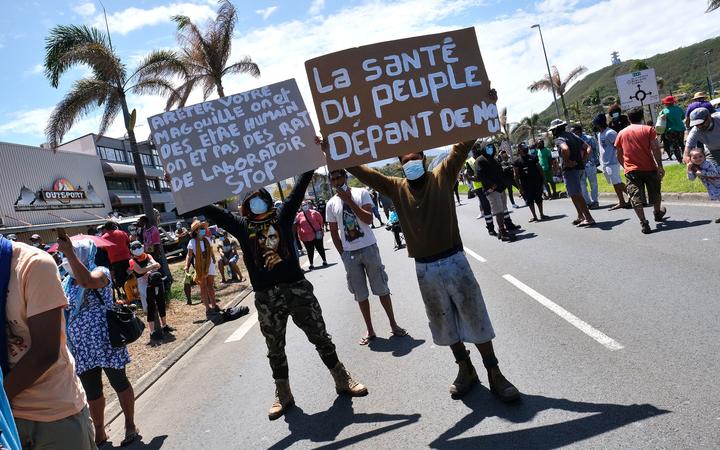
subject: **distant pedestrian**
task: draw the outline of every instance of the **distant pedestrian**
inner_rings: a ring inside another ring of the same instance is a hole
[[[694,110],[700,108],[704,108],[708,110],[712,114],[716,113],[716,108],[708,100],[708,95],[704,92],[700,91],[695,93],[690,103],[687,105],[685,113],[685,124],[688,129],[694,126],[690,123],[692,119],[690,116]]]
[[[472,148],[470,154],[467,159],[464,166],[465,175],[471,182],[473,195],[478,198],[480,213],[475,219],[483,218],[485,222],[487,231],[490,236],[498,236],[495,230],[492,212],[490,204],[483,189],[483,185],[477,177],[475,170],[476,161],[481,155],[483,150],[481,143],[476,143]]]
[[[674,157],[678,162],[682,162],[682,156],[684,149],[684,137],[686,128],[684,122],[684,111],[676,103],[675,97],[671,95],[664,98],[662,102],[665,107],[659,114],[665,117],[666,123],[666,127],[664,132],[662,138],[669,161]]]
[[[395,244],[394,250],[399,250],[405,248],[401,235],[402,230],[397,211],[394,210],[394,207],[391,207],[391,211],[388,220],[388,226],[390,230],[394,234]]]
[[[461,177],[458,177],[458,180],[457,178],[453,187],[453,192],[456,199],[457,205],[457,206],[461,206],[462,205],[459,192],[459,186],[461,181]]]
[[[328,265],[326,257],[323,239],[324,239],[324,221],[319,212],[312,208],[308,201],[304,201],[301,207],[301,211],[296,214],[295,223],[299,240],[303,243],[307,252],[309,263],[309,270],[314,270],[314,258],[315,250],[317,250],[322,260],[323,267]]]
[[[389,216],[392,206],[393,208],[393,203],[391,199],[387,196],[379,192],[378,193],[379,202],[383,209],[383,212],[386,218],[386,220],[389,220]]]
[[[502,168],[505,179],[507,194],[508,198],[515,209],[520,208],[515,202],[513,195],[513,186],[516,186],[517,182],[514,176],[513,166],[513,162],[510,157],[507,151],[503,150],[499,154],[500,159],[500,163]]]
[[[103,227],[104,232],[101,237],[115,244],[107,248],[107,252],[110,264],[110,270],[114,288],[119,292],[124,293],[123,288],[127,279],[129,266],[129,262],[132,257],[129,247],[129,236],[124,231],[119,229],[118,224],[114,221],[107,221]]]
[[[579,123],[575,123],[571,129],[574,134],[590,146],[590,148],[585,163],[585,168],[581,176],[581,188],[583,196],[587,204],[589,209],[597,209],[599,206],[599,190],[597,178],[597,168],[600,164],[600,160],[598,145],[597,141],[591,136],[583,132],[583,126]],[[590,186],[590,190],[588,190],[588,183]]]
[[[185,274],[189,273],[190,264],[193,264],[195,270],[194,281],[199,286],[200,292],[201,300],[206,310],[206,317],[221,311],[216,302],[214,280],[216,273],[216,266],[215,255],[212,249],[212,244],[208,236],[208,223],[196,220],[191,225],[191,238],[187,246],[187,254],[184,269]]]
[[[579,138],[566,130],[566,123],[560,119],[554,119],[550,125],[549,130],[553,135],[561,156],[563,176],[566,184],[567,193],[574,205],[577,213],[577,218],[571,223],[581,227],[586,227],[594,225],[595,221],[590,212],[583,196],[580,184],[585,166],[585,161],[590,151],[590,146]]]
[[[135,241],[130,245],[133,256],[130,262],[130,269],[135,276],[137,280],[139,294],[141,298],[141,303],[145,311],[147,318],[151,341],[158,341],[163,339],[164,334],[173,332],[175,329],[169,326],[166,321],[166,307],[162,275],[160,272],[160,264],[154,260],[150,254],[144,251],[143,245],[139,241]],[[155,320],[157,314],[162,328],[157,330],[155,327]]]
[[[531,211],[532,217],[528,222],[535,222],[549,218],[543,212],[543,195],[542,197],[544,179],[543,176],[543,171],[539,164],[537,157],[529,154],[528,146],[522,143],[518,145],[518,154],[513,163],[515,178],[518,182],[520,193]],[[538,209],[539,217],[536,213],[535,205]]]
[[[379,196],[377,191],[373,190],[368,190],[372,201],[373,208],[372,206],[372,215],[377,218],[380,223],[379,227],[385,226],[379,213]],[[374,219],[371,224],[371,228],[375,228]]]
[[[125,418],[125,437],[121,444],[124,447],[140,437],[134,421],[135,395],[124,369],[131,360],[126,346],[116,348],[111,345],[108,332],[107,311],[111,310],[114,304],[112,283],[109,270],[105,267],[96,267],[95,261],[96,247],[90,239],[72,242],[68,239],[59,238],[58,243],[59,250],[63,253],[68,264],[70,275],[63,281],[63,289],[69,301],[66,326],[68,345],[75,359],[76,371],[86,393],[90,412],[95,428],[95,442],[100,446],[109,440],[105,428],[105,399],[103,392],[102,372],[104,372],[117,396]]]
[[[219,243],[218,249],[219,255],[218,260],[218,271],[220,272],[222,283],[227,283],[225,271],[226,268],[230,268],[231,276],[231,281],[236,282],[240,282],[245,281],[239,266],[239,256],[236,243],[228,237],[226,231],[222,230],[218,239]]]
[[[627,207],[628,205],[625,200],[626,187],[621,177],[622,167],[618,160],[617,150],[615,146],[615,142],[617,137],[617,132],[608,127],[606,116],[602,113],[598,113],[593,120],[593,128],[597,133],[597,140],[600,151],[600,157],[601,169],[607,182],[612,185],[618,198],[618,203],[612,206],[609,210],[611,211]]]
[[[619,103],[615,103],[609,107],[608,112],[610,119],[609,127],[618,133],[626,127],[630,125],[630,122],[628,116],[622,113],[621,107]]]
[[[664,172],[660,148],[656,138],[656,132],[654,128],[643,124],[643,109],[639,107],[631,110],[628,115],[631,125],[622,130],[617,137],[615,143],[618,153],[618,158],[624,169],[627,182],[627,191],[632,205],[641,223],[641,233],[648,234],[652,232],[644,213],[645,193],[646,189],[649,198],[647,200],[653,205],[655,222],[663,221],[667,211],[661,204],[661,182]]]
[[[699,141],[704,144],[706,158],[716,164],[720,164],[720,112],[711,114],[710,110],[703,108],[697,108],[690,114],[690,125],[692,128],[688,135],[684,155],[684,162],[689,163],[689,151],[695,148],[699,148]]]
[[[551,149],[546,146],[544,140],[538,140],[535,145],[539,162],[540,165],[543,171],[543,175],[545,182],[545,188],[549,198],[555,199],[559,197],[556,188],[556,184],[554,178],[554,167],[556,163],[555,159],[553,158]]]
[[[2,325],[6,359],[0,359],[0,364],[5,373],[4,388],[11,405],[22,447],[26,449],[96,450],[93,422],[88,411],[85,392],[75,372],[75,362],[68,350],[66,339],[64,311],[68,306],[68,301],[61,285],[56,264],[52,257],[44,251],[18,242],[11,242],[0,235],[0,295],[6,298],[5,321]]]
[[[369,341],[376,337],[371,317],[368,286],[369,281],[371,292],[380,298],[380,302],[389,320],[392,334],[396,336],[405,336],[408,332],[398,325],[395,319],[387,276],[373,231],[368,225],[372,223],[372,199],[367,190],[348,187],[346,170],[340,169],[329,172],[331,183],[336,193],[329,201],[327,207],[327,221],[330,225],[330,231],[334,245],[341,256],[346,273],[348,286],[358,305],[366,326],[366,332],[359,341],[360,345],[368,345]]]
[[[482,184],[484,193],[491,207],[491,213],[495,218],[498,228],[498,239],[506,242],[515,241],[516,237],[512,232],[516,231],[520,228],[511,221],[507,206],[507,202],[505,194],[506,184],[506,180],[502,167],[496,157],[496,148],[494,144],[490,143],[485,146],[484,153],[476,159],[474,168],[476,177]]]
[[[30,239],[31,245],[36,248],[38,248],[44,251],[46,251],[51,247],[44,243],[44,242],[42,238],[39,234],[33,234]]]
[[[159,261],[159,253],[161,244],[161,239],[158,227],[155,225],[150,225],[147,215],[142,215],[136,223],[138,230],[138,239],[143,245],[146,252],[152,255],[155,259]]]

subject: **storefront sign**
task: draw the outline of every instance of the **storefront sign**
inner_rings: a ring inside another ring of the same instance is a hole
[[[24,186],[21,188],[20,193],[14,205],[15,211],[23,211],[65,209],[96,208],[104,208],[105,204],[100,200],[93,189],[92,185],[88,184],[87,190],[75,187],[75,185],[65,178],[60,178],[54,182],[51,189],[41,189],[35,192]]]

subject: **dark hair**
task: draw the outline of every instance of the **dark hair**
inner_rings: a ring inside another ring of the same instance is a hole
[[[634,124],[643,123],[644,113],[644,111],[642,107],[636,107],[628,111],[628,118],[632,124]]]
[[[338,174],[346,178],[347,178],[347,171],[344,169],[334,169],[329,172],[330,175],[334,174]]]
[[[102,228],[112,231],[113,230],[117,230],[118,228],[118,226],[116,222],[112,221],[109,221],[105,223]]]
[[[581,123],[577,123],[572,126],[572,130],[573,132],[577,131],[582,132],[583,130],[582,124]]]

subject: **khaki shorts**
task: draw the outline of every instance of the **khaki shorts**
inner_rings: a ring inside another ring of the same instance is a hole
[[[623,169],[620,164],[610,164],[609,165],[605,165],[602,169],[606,180],[609,184],[613,185],[617,185],[622,183],[621,173]]]
[[[504,191],[498,192],[499,191],[486,192],[486,196],[491,207],[491,215],[499,215],[504,213],[507,209],[507,199],[506,195]]]
[[[436,345],[449,346],[458,342],[481,344],[492,340],[495,335],[484,301],[481,290],[463,251],[431,263],[415,263],[418,282],[428,319],[433,341]]]
[[[360,302],[369,299],[369,293],[366,278],[369,283],[373,294],[377,296],[389,295],[388,277],[386,273],[382,262],[377,244],[360,249],[352,251],[344,251],[342,255],[342,261],[345,267],[347,278],[348,287],[350,292],[354,294],[355,301]]]
[[[16,419],[17,428],[23,450],[45,449],[62,450],[96,450],[94,427],[87,406],[76,414],[60,420],[49,422],[41,422],[22,419]]]
[[[627,182],[627,192],[630,198],[631,205],[635,208],[642,207],[645,201],[645,190],[647,190],[648,197],[648,202],[652,204],[661,199],[661,179],[656,171],[639,171],[635,170],[625,174]]]

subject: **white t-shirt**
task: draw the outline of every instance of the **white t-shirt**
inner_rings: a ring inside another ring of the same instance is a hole
[[[196,242],[195,238],[191,238],[187,246],[187,249],[190,250],[195,251],[195,248]],[[205,252],[205,245],[206,241],[209,245],[210,242],[208,238],[204,237],[200,242],[200,247],[201,251]]]
[[[350,207],[343,202],[336,194],[327,202],[326,209],[326,223],[338,223],[338,229],[342,242],[344,251],[352,251],[364,248],[372,245],[376,243],[376,239],[370,225],[360,220],[355,214]],[[373,206],[372,198],[367,190],[358,188],[350,188],[353,201],[359,206],[368,205]]]

